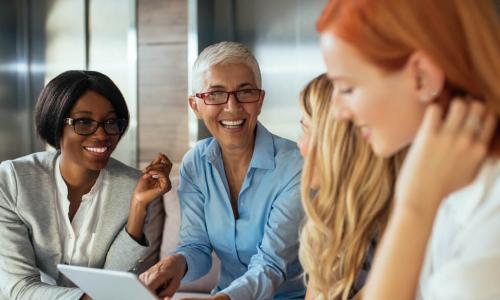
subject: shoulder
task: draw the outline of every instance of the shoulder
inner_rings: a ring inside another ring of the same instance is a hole
[[[194,145],[194,147],[187,151],[182,160],[181,167],[182,171],[194,171],[198,167],[206,153],[208,146],[215,142],[214,138],[210,137],[199,141]]]
[[[295,142],[279,136],[272,134],[275,150],[275,159],[276,169],[292,173],[300,173],[302,169],[303,165],[303,159],[297,146]]]
[[[436,240],[439,240],[439,236],[443,236],[449,233],[448,229],[454,227],[460,228],[456,235],[453,245],[460,253],[461,257],[474,257],[488,255],[500,257],[500,241],[497,236],[500,236],[500,219],[497,214],[500,210],[500,161],[485,163],[475,181],[468,186],[452,194],[445,201],[439,211],[438,217],[435,223]]]
[[[55,161],[58,155],[58,152],[54,150],[48,150],[50,151],[39,152],[31,154],[11,160],[4,161],[0,165],[0,171],[2,175],[6,173],[13,173],[19,176],[25,177],[28,176],[38,176],[45,174],[51,174],[55,165]]]
[[[53,183],[53,172],[58,152],[54,150],[35,153],[14,159],[5,161],[0,164],[0,191],[3,195],[4,200],[11,199],[11,201],[16,201],[18,193],[30,193],[40,195],[43,191],[44,187],[49,186]]]

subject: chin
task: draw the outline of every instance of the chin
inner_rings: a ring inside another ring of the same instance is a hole
[[[390,147],[390,145],[377,143],[371,143],[371,147],[375,155],[379,157],[386,158],[390,157],[396,153],[397,151],[398,150],[393,147]]]
[[[372,149],[376,156],[384,158],[388,158],[396,154],[406,147],[409,143],[402,143],[398,144],[392,143],[379,143],[371,142],[370,144],[372,148]]]
[[[107,165],[109,159],[104,159],[106,160],[95,161],[91,161],[86,163],[87,170],[88,169],[94,171],[99,171],[105,168]]]

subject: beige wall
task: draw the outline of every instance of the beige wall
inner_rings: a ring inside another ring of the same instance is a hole
[[[144,167],[159,151],[167,154],[177,167],[188,147],[187,76],[187,0],[137,0],[138,28],[138,129],[139,167]]]

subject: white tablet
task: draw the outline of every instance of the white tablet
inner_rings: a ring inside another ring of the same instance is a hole
[[[94,300],[107,300],[111,299],[134,300],[158,300],[158,298],[142,284],[136,275],[132,273],[91,268],[74,266],[59,264],[57,267],[64,275],[87,294]],[[175,300],[188,297],[192,298],[209,296],[208,294],[186,293],[176,293],[173,298]]]

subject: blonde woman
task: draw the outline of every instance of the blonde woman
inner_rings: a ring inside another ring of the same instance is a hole
[[[311,81],[301,93],[301,105],[304,113],[301,122],[305,135],[299,140],[298,145],[306,159],[302,177],[302,198],[307,217],[301,236],[300,259],[308,279],[307,299],[358,299],[368,273],[376,244],[386,224],[393,194],[393,188],[403,154],[397,155],[389,159],[377,158],[373,153],[359,131],[349,122],[338,122],[333,119],[334,111],[331,98],[333,85],[326,75],[322,74]]]

